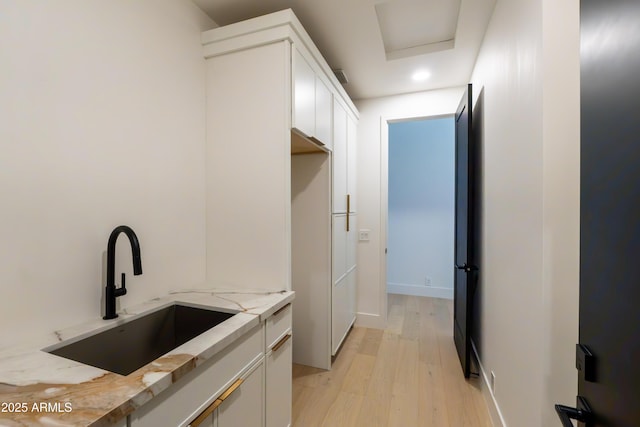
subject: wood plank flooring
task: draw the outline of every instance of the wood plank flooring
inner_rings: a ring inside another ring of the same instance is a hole
[[[325,426],[330,427],[491,427],[492,423],[480,389],[480,379],[464,379],[452,338],[453,301],[448,300],[390,294],[388,301],[388,328],[383,330],[354,327],[335,360],[331,372],[300,365],[293,365],[293,427]]]

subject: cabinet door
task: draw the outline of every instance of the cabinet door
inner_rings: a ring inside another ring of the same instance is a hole
[[[335,355],[347,334],[350,328],[355,323],[356,313],[356,269],[354,268],[345,276],[335,284],[332,289],[332,355]]]
[[[273,350],[268,353],[266,360],[266,427],[285,427],[289,426],[291,422],[292,402],[292,340],[285,338],[291,335],[286,335],[283,339],[285,340],[281,346],[276,345]]]
[[[315,132],[315,85],[316,77],[313,70],[298,50],[294,48],[293,51],[293,109],[292,126],[307,136],[313,136]]]
[[[333,215],[332,260],[332,281],[335,283],[347,274],[346,273],[356,265],[357,261],[357,214],[349,214],[348,219],[346,214],[337,214]],[[347,219],[349,223],[349,230],[347,233]]]
[[[357,161],[357,122],[349,116],[347,127],[347,193],[350,197],[349,212],[357,212],[356,206],[357,182],[357,169],[356,165]]]
[[[347,298],[345,310],[345,316],[346,330],[348,330],[354,323],[356,319],[356,295],[357,273],[357,269],[353,268],[348,274],[346,279],[347,281]]]
[[[344,277],[347,272],[347,255],[348,245],[346,227],[346,214],[338,214],[333,215],[332,234],[332,283],[334,284]]]
[[[333,168],[333,213],[346,213],[347,205],[346,197],[347,193],[347,115],[345,110],[339,102],[334,99],[333,120],[333,150],[332,154]]]
[[[333,243],[332,250],[333,254],[332,277],[332,352],[334,356],[355,319],[356,313],[356,275],[357,215],[348,213],[349,227],[350,231],[347,231],[347,214],[333,214]]]
[[[332,354],[335,355],[355,318],[355,245],[356,241],[355,222],[356,216],[352,214],[349,217],[351,232],[346,232],[347,214],[335,214],[333,218],[333,260],[332,303],[331,315],[332,323]]]
[[[349,230],[346,234],[346,259],[345,266],[346,264],[346,269],[345,273],[355,267],[357,262],[357,215],[353,213],[348,214]]]
[[[348,313],[348,294],[347,277],[343,275],[342,279],[338,280],[332,287],[332,355],[335,355],[343,340],[348,329],[347,323]]]
[[[221,403],[217,410],[217,417],[218,427],[263,427],[264,415],[264,397],[263,393],[264,375],[264,363],[262,360],[249,375],[245,379],[243,383]]]
[[[315,132],[314,137],[325,145],[325,147],[331,150],[333,145],[332,124],[332,100],[333,100],[331,92],[318,76],[316,76],[315,93]]]

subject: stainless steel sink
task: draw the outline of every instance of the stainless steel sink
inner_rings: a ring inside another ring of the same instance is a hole
[[[56,355],[123,375],[127,375],[228,319],[236,314],[175,304],[118,326],[61,347],[45,349],[45,351]]]

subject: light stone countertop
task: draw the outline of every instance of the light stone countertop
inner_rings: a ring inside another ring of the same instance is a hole
[[[77,326],[49,333],[10,348],[0,349],[0,427],[29,426],[108,426],[124,418],[189,372],[220,351],[294,299],[294,292],[242,291],[211,289],[175,291],[167,295],[119,312],[119,318],[107,321],[100,318]],[[238,312],[235,316],[128,375],[124,376],[47,353],[41,350],[64,341],[75,341],[113,327],[174,303]]]

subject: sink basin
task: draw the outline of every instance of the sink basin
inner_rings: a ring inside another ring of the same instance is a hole
[[[49,353],[123,375],[127,375],[233,316],[235,314],[175,304],[131,321],[61,347],[45,349]]]

